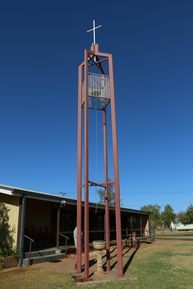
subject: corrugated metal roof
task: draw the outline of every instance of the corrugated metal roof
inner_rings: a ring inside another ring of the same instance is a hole
[[[51,194],[49,193],[36,191],[22,188],[11,186],[0,184],[0,193],[5,194],[7,189],[8,194],[11,195],[19,196],[26,195],[27,198],[37,199],[54,202],[59,203],[60,203],[63,201],[70,205],[75,205],[77,204],[77,200],[76,199],[68,198],[58,195]],[[146,215],[150,215],[150,213],[144,211],[127,208],[122,207],[121,210],[123,212]],[[100,209],[100,208],[103,209],[106,207],[102,204],[90,202],[89,204],[91,208],[92,207]],[[114,210],[114,207],[110,207],[110,210]]]

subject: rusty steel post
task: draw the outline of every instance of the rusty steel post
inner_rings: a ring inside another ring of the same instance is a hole
[[[109,55],[109,66],[110,86],[111,108],[112,133],[113,152],[114,174],[115,197],[115,202],[116,224],[116,229],[117,251],[117,274],[119,277],[123,276],[123,269],[122,250],[122,239],[121,222],[120,201],[120,193],[119,178],[118,157],[118,149],[117,138],[116,117],[115,105],[114,88],[114,83],[113,66],[112,55]]]
[[[108,164],[107,145],[107,125],[106,114],[106,110],[103,110],[103,128],[104,154],[104,172],[106,188],[105,189],[105,232],[106,250],[106,257],[107,271],[110,271],[110,229],[109,210],[109,205],[108,186]]]
[[[84,55],[84,263],[85,267],[84,270],[84,279],[88,281],[89,275],[89,196],[88,175],[88,52],[89,51],[85,50]]]
[[[77,150],[78,158],[78,162],[77,187],[77,251],[77,255],[76,259],[77,263],[77,273],[81,273],[82,261],[82,254],[81,241],[81,237],[82,219],[81,221],[82,215],[82,111],[81,107],[82,103],[82,67],[83,66],[79,65],[78,72],[78,143]]]

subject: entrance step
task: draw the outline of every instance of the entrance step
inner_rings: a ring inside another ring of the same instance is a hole
[[[58,262],[56,261],[66,257],[67,256],[66,247],[60,247],[60,249],[54,248],[38,251],[34,251],[30,253],[26,253],[24,254],[23,265],[29,265],[46,262]]]

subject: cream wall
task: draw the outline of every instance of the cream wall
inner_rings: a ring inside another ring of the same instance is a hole
[[[11,229],[15,230],[14,231],[13,235],[14,241],[14,246],[18,247],[17,246],[18,235],[19,219],[19,199],[18,197],[1,194],[0,195],[0,202],[3,202],[9,210],[9,222]]]
[[[149,219],[147,219],[147,220],[144,232],[145,233],[145,237],[149,237],[150,235],[150,226]]]

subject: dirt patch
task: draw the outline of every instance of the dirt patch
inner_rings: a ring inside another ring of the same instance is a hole
[[[12,268],[10,269],[5,269],[0,272],[0,277],[2,273],[3,277],[4,276],[14,275],[21,274],[28,271],[28,268]]]

